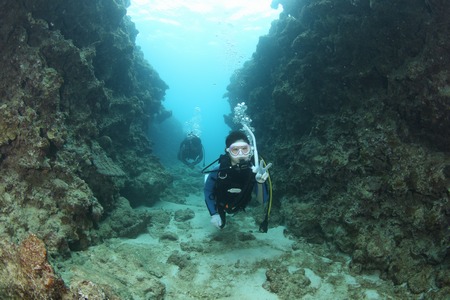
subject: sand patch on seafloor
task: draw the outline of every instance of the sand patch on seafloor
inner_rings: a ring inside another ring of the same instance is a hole
[[[258,233],[258,225],[249,213],[243,212],[228,218],[226,228],[220,231],[209,224],[210,218],[201,195],[190,195],[184,204],[162,201],[151,208],[145,208],[152,214],[152,224],[148,233],[142,234],[134,239],[114,239],[85,251],[74,254],[71,260],[63,263],[63,278],[68,283],[83,278],[102,286],[108,286],[124,299],[158,299],[161,289],[165,290],[163,299],[241,299],[245,300],[298,299],[392,299],[397,298],[392,285],[379,279],[376,274],[372,277],[352,275],[348,268],[349,257],[331,253],[323,246],[297,242],[285,235],[285,228],[281,226],[269,229],[268,233]],[[183,212],[194,217],[180,220]]]

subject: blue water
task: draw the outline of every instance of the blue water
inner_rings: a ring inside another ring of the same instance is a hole
[[[259,37],[268,33],[271,21],[278,17],[279,12],[270,8],[270,0],[248,0],[247,3],[258,3],[257,6],[243,8],[233,7],[233,0],[223,1],[191,1],[133,0],[128,12],[139,31],[136,43],[141,47],[145,58],[159,74],[162,79],[169,85],[164,102],[166,109],[172,111],[172,117],[161,124],[154,125],[149,134],[153,143],[154,153],[166,164],[177,163],[176,156],[180,142],[189,131],[198,129],[205,149],[205,158],[206,164],[216,159],[225,150],[224,140],[230,129],[224,122],[223,115],[229,114],[231,109],[224,95],[231,76],[245,61],[249,60],[255,50]]]

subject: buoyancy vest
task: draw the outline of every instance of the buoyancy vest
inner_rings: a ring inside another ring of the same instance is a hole
[[[255,177],[252,171],[250,162],[246,162],[232,166],[229,157],[223,156],[220,160],[220,167],[214,189],[214,194],[219,210],[223,210],[229,213],[234,213],[240,210],[244,210],[251,199],[252,190],[255,183]]]

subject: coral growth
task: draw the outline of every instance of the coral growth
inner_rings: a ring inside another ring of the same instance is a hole
[[[63,282],[54,272],[52,267],[47,260],[47,252],[43,241],[39,239],[31,233],[20,245],[11,244],[5,241],[0,242],[1,247],[0,252],[0,264],[3,266],[0,269],[0,297],[3,299],[61,299],[68,291]]]
[[[305,270],[303,269],[297,270],[291,273],[285,266],[280,268],[270,269],[266,271],[266,279],[265,288],[271,292],[281,295],[281,299],[299,299],[310,291],[311,287],[310,286],[311,282],[309,278],[305,276]]]
[[[68,256],[71,250],[81,250],[106,238],[96,231],[103,220],[121,206],[119,199],[124,196],[135,205],[154,204],[172,179],[154,156],[147,136],[148,124],[166,114],[161,102],[167,87],[133,44],[137,31],[126,15],[126,1],[92,2],[82,4],[37,0],[33,1],[4,1],[0,3],[0,43],[2,72],[0,78],[0,186],[1,222],[7,225],[0,227],[0,237],[22,240],[32,231],[45,242],[50,252],[56,255]],[[145,226],[136,226],[135,230],[146,230]],[[122,229],[117,229],[113,235],[121,234]]]
[[[328,243],[339,250],[352,255],[352,269],[357,272],[380,270],[383,278],[392,280],[396,285],[407,284],[412,294],[433,296],[432,289],[440,282],[439,288],[444,291],[450,287],[438,279],[442,271],[448,269],[450,263],[448,254],[450,197],[450,111],[448,72],[450,61],[446,53],[450,47],[447,17],[450,12],[450,6],[444,0],[426,1],[281,1],[284,10],[278,21],[274,22],[268,35],[261,38],[252,60],[234,75],[228,88],[230,108],[245,100],[258,138],[259,151],[266,154],[266,160],[274,162],[273,177],[275,201],[286,224],[293,235],[315,243]]]

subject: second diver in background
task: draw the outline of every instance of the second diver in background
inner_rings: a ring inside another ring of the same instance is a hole
[[[192,169],[196,165],[203,159],[204,155],[204,151],[202,143],[200,138],[196,135],[190,132],[187,137],[181,142],[178,154],[178,159],[183,163]]]

